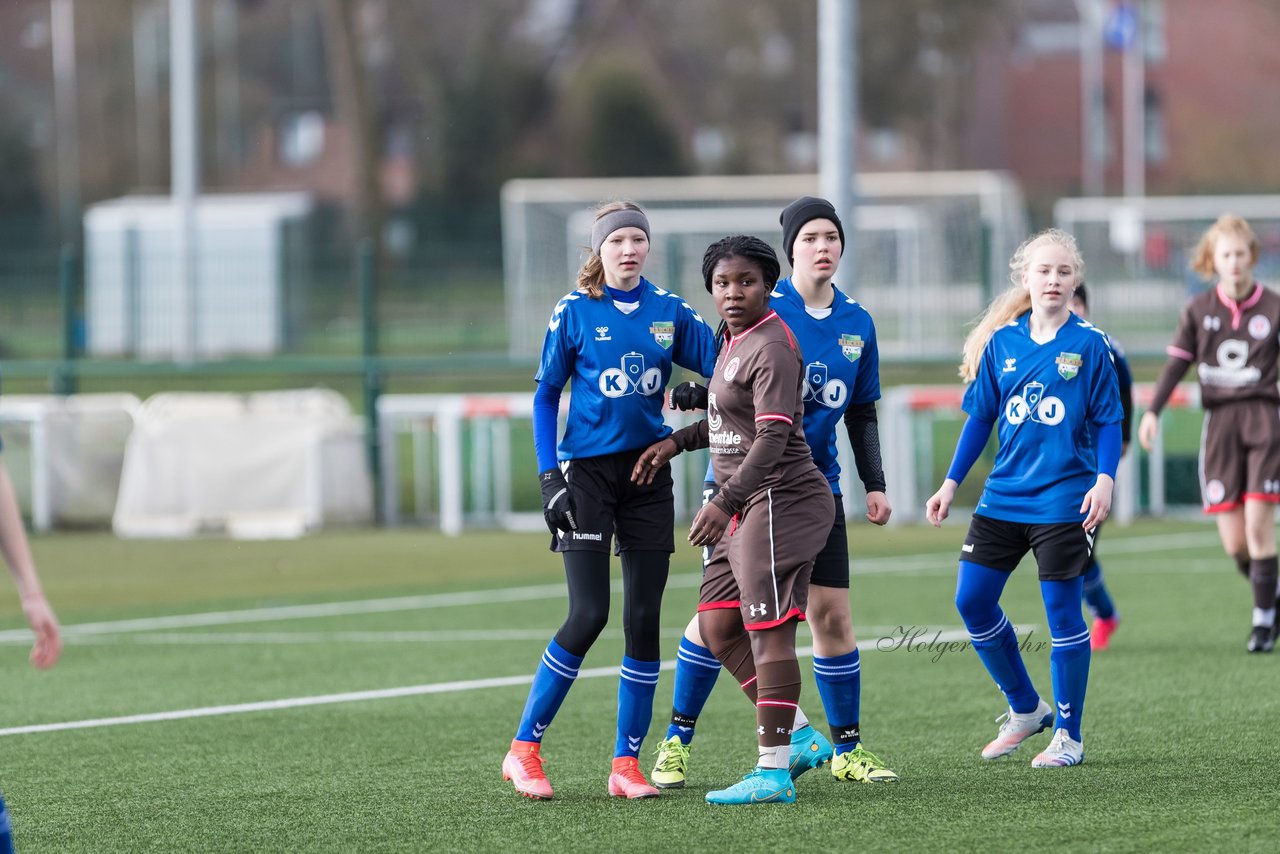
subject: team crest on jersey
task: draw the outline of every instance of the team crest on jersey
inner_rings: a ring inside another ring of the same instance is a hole
[[[1271,331],[1271,325],[1267,317],[1263,315],[1254,315],[1248,322],[1248,333],[1256,340],[1263,340],[1269,336]]]
[[[1056,360],[1058,373],[1066,380],[1074,379],[1077,375],[1082,364],[1082,358],[1080,354],[1062,352]]]
[[[734,378],[740,367],[740,359],[734,356],[726,365],[723,372],[723,377],[726,382],[731,382]]]
[[[839,341],[842,354],[851,362],[858,360],[862,354],[864,343],[861,337],[855,334],[841,334]]]
[[[656,343],[664,349],[670,349],[674,341],[674,321],[655,321],[649,330],[653,336]]]

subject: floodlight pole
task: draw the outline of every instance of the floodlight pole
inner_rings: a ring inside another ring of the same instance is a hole
[[[72,0],[53,0],[50,9],[50,30],[54,78],[59,222],[63,243],[80,244],[79,148],[74,6]]]
[[[1079,19],[1081,100],[1080,142],[1081,146],[1081,182],[1082,196],[1097,197],[1104,194],[1103,153],[1099,144],[1103,108],[1103,23],[1104,13],[1103,0],[1075,0]]]
[[[197,72],[198,57],[194,0],[170,0],[171,24],[171,190],[175,221],[175,317],[180,325],[175,338],[174,358],[185,364],[195,363],[198,351],[198,290],[196,228],[196,205],[199,194],[199,114]]]
[[[820,192],[833,206],[843,222],[845,235],[844,257],[857,260],[856,196],[857,152],[856,127],[858,110],[857,97],[857,34],[858,0],[819,0],[818,33],[819,149]],[[847,263],[842,278],[842,286],[852,289],[856,284],[857,263]]]

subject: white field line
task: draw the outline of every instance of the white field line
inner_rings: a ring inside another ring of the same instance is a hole
[[[62,627],[64,638],[75,644],[84,636],[215,626],[428,609],[562,598],[567,593],[564,584],[554,584],[451,593],[198,613],[68,625]],[[940,552],[853,560],[853,575],[934,571],[938,574],[953,574],[958,553],[957,549]],[[1166,551],[1215,545],[1218,535],[1211,531],[1184,534],[1111,539],[1103,540],[1100,554],[1128,554],[1150,551],[1154,554]],[[699,586],[701,574],[684,573],[669,576],[668,587],[686,588]],[[25,629],[0,630],[0,644],[31,642],[31,631]],[[1151,569],[1162,573],[1180,570],[1168,566],[1167,562],[1153,563]],[[1196,567],[1180,571],[1209,571],[1198,561]],[[621,581],[614,581],[614,591],[620,590]]]
[[[497,629],[414,631],[397,630],[373,631],[196,633],[188,632],[106,635],[91,635],[76,639],[75,646],[97,646],[120,645],[152,646],[283,645],[366,643],[404,643],[409,644],[532,641],[544,642],[553,637],[558,627],[526,629]],[[900,627],[879,626],[875,627],[856,627],[857,637],[882,636],[887,633],[897,631]],[[685,626],[661,628],[660,637],[678,638],[684,635]],[[24,646],[31,642],[31,637],[0,640],[0,645]],[[599,638],[618,641],[624,637],[622,630],[605,630]]]
[[[83,720],[12,727],[0,729],[0,737],[108,727],[279,710],[345,703],[451,693],[531,684],[534,675],[525,675],[449,682],[292,698]],[[961,630],[935,631],[934,637],[922,636],[915,643],[945,644],[968,641],[967,631]],[[580,670],[578,679],[617,676],[617,666]],[[797,648],[797,657],[811,657],[813,651],[811,646]],[[674,670],[675,660],[662,661],[661,670]],[[868,644],[863,651],[869,652],[878,648],[876,644]]]

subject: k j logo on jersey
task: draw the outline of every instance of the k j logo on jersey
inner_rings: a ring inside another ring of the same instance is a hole
[[[622,356],[620,367],[606,369],[600,373],[598,383],[601,393],[608,398],[617,398],[633,394],[651,396],[659,392],[663,383],[662,373],[658,367],[646,367],[643,354],[632,352]]]
[[[653,336],[656,343],[664,349],[670,349],[674,341],[674,321],[655,321],[649,330]]]
[[[1071,380],[1076,377],[1082,364],[1082,358],[1080,354],[1062,352],[1056,360],[1058,373],[1066,380]]]
[[[851,362],[858,360],[862,354],[864,344],[863,340],[859,335],[853,334],[841,334],[839,341],[842,354]]]

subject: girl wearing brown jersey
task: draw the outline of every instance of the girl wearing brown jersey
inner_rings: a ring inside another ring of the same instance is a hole
[[[803,361],[792,333],[768,304],[781,267],[773,250],[757,237],[737,236],[723,239],[709,247],[703,261],[704,282],[729,330],[708,389],[708,416],[644,450],[633,469],[632,479],[644,483],[681,451],[709,447],[719,493],[696,514],[687,540],[694,546],[715,546],[705,571],[698,605],[701,636],[756,706],[759,758],[755,769],[732,787],[707,793],[707,801],[718,805],[795,801],[795,787],[789,771],[791,737],[800,691],[800,671],[795,648],[797,621],[804,618],[813,560],[824,543],[811,532],[831,530],[835,510],[830,486],[814,463],[803,433]]]
[[[1200,453],[1200,481],[1205,512],[1215,515],[1223,545],[1253,589],[1252,625],[1246,648],[1250,653],[1272,651],[1276,635],[1277,574],[1276,505],[1280,500],[1280,395],[1277,391],[1277,361],[1280,356],[1280,296],[1254,280],[1253,271],[1258,259],[1259,243],[1249,224],[1239,216],[1224,214],[1204,233],[1194,251],[1192,268],[1207,281],[1218,280],[1213,288],[1191,299],[1184,309],[1149,408],[1139,424],[1139,441],[1149,451],[1159,431],[1159,415],[1178,382],[1195,362],[1205,414]]]

